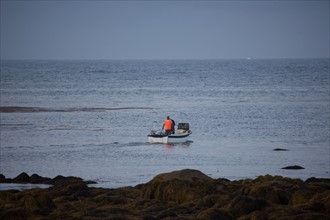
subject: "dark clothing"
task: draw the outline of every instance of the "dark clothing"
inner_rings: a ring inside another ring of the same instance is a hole
[[[172,130],[165,130],[165,135],[169,135],[172,134]]]
[[[175,121],[172,119],[171,118],[172,122],[172,134],[176,133],[175,132]]]

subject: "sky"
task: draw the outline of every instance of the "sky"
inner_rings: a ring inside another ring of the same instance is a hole
[[[277,58],[329,58],[330,49],[329,42],[329,0],[324,0],[258,1],[247,0],[237,1],[33,1],[29,0],[21,1],[1,0],[1,59],[151,59],[235,59],[256,58],[260,59]]]

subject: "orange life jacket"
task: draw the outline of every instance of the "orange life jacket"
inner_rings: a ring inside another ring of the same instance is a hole
[[[164,129],[167,130],[172,130],[172,120],[165,120],[164,123]]]

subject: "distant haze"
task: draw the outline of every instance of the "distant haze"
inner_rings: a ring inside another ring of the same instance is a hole
[[[215,59],[258,58],[329,58],[329,1],[200,1],[69,1],[1,1],[1,59]]]

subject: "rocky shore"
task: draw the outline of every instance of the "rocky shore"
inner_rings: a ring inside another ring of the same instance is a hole
[[[52,187],[45,189],[12,190],[0,191],[0,219],[10,220],[29,219],[140,219],[148,220],[157,219],[252,219],[256,220],[277,219],[330,219],[330,179],[324,179],[310,178],[305,181],[298,179],[292,179],[279,176],[260,176],[255,179],[247,179],[236,181],[230,181],[226,179],[213,179],[197,170],[186,169],[158,175],[147,183],[131,187],[126,187],[114,189],[106,189],[94,187],[89,187],[87,182],[77,177],[68,177],[58,176],[52,179],[39,176],[35,174],[31,176],[23,173],[13,179],[9,179],[0,174],[0,183],[42,183],[51,184]]]

